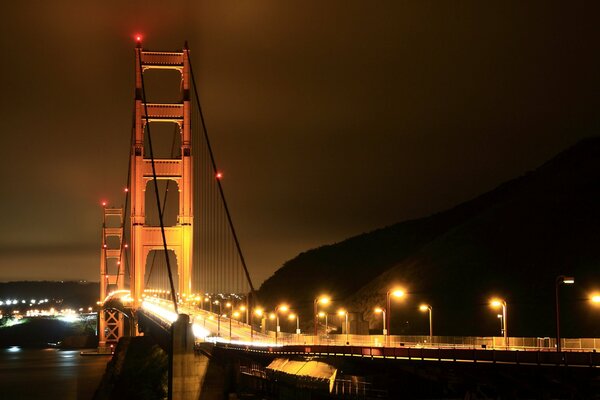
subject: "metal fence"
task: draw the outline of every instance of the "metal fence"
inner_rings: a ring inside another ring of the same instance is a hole
[[[509,337],[506,344],[504,337],[476,337],[454,336],[407,336],[361,335],[321,335],[316,337],[312,335],[302,335],[280,332],[277,336],[277,343],[281,345],[294,345],[298,344],[315,345],[344,345],[378,347],[425,347],[446,348],[496,349],[535,350],[545,350],[552,351],[556,349],[556,338],[542,337]],[[560,343],[563,351],[600,351],[600,338],[563,338]],[[261,341],[275,341],[275,334],[271,332]]]

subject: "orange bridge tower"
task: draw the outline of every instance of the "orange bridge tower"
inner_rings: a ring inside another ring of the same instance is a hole
[[[130,175],[131,256],[130,275],[130,289],[134,309],[140,306],[145,288],[146,262],[151,250],[164,250],[161,228],[146,225],[145,190],[154,190],[154,171],[158,180],[171,180],[176,182],[179,192],[179,202],[177,224],[164,227],[167,249],[173,251],[177,260],[177,269],[173,268],[173,274],[178,273],[176,290],[179,296],[190,295],[192,287],[193,233],[193,193],[190,110],[189,67],[187,46],[182,51],[164,52],[143,50],[139,41],[136,48],[134,137],[132,141]],[[181,101],[177,103],[151,103],[151,99],[145,98],[143,73],[151,69],[162,70],[175,70],[181,73]],[[149,154],[145,154],[145,134],[153,124],[174,124],[180,135],[181,150],[180,157],[167,159],[152,159]]]

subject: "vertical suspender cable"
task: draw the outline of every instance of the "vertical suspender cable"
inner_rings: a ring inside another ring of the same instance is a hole
[[[123,259],[127,260],[127,254],[123,258],[123,252],[127,253],[124,245],[126,243],[125,238],[125,224],[127,213],[129,201],[129,189],[131,178],[131,170],[132,154],[131,149],[133,148],[134,138],[134,130],[133,126],[131,132],[130,145],[130,149],[128,167],[127,177],[127,181],[125,193],[125,203],[123,211],[122,219],[121,223],[122,233],[121,245],[119,259],[121,261],[118,266],[116,284],[118,288],[119,277],[121,272],[121,268],[125,268],[122,261]]]
[[[236,247],[241,262],[252,293],[254,294],[255,290],[250,277],[237,235],[233,225],[232,220],[222,187],[220,180],[216,179],[218,190],[223,204],[227,219]],[[188,52],[184,52],[187,54],[194,91],[195,96],[205,140],[209,154],[214,174],[216,175],[218,171],[210,143],[205,122],[197,89],[191,60]],[[186,43],[186,49],[187,47],[187,41]]]

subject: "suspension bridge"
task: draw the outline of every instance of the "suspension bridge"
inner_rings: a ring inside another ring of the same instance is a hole
[[[174,398],[189,398],[185,388],[195,386],[191,393],[197,393],[198,380],[189,379],[195,349],[200,342],[211,342],[236,354],[267,354],[271,357],[308,356],[326,358],[336,357],[439,362],[462,362],[518,365],[596,367],[600,362],[595,350],[600,344],[579,342],[576,353],[550,352],[554,347],[552,341],[531,340],[502,338],[448,338],[429,336],[406,338],[384,335],[350,335],[346,314],[345,334],[319,335],[315,319],[314,334],[303,334],[299,328],[299,316],[295,315],[296,333],[281,333],[278,313],[267,331],[268,314],[258,306],[255,290],[232,219],[222,185],[223,174],[217,167],[203,114],[189,48],[185,45],[181,51],[152,51],[144,49],[139,37],[135,49],[135,92],[128,167],[123,206],[115,207],[103,202],[103,213],[100,276],[99,351],[109,353],[120,337],[148,334],[159,338],[172,353],[170,376],[171,393],[178,393]],[[174,74],[178,75],[175,101],[156,100],[148,81]]]

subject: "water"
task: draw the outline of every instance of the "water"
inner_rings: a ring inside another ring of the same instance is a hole
[[[51,349],[26,349],[15,346],[10,348],[0,349],[0,400],[25,399],[91,399],[100,381],[110,356],[80,356],[80,351]]]

